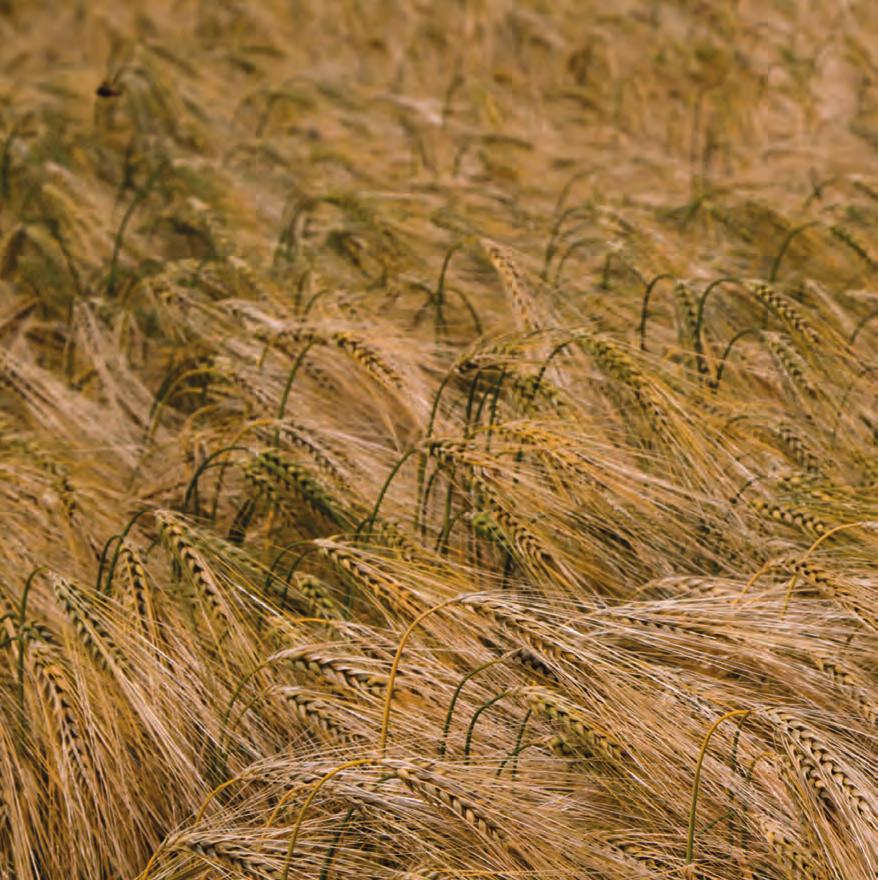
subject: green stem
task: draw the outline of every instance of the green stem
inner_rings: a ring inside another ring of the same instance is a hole
[[[475,397],[479,382],[481,378],[483,370],[479,367],[471,380],[468,391],[465,413],[465,419],[464,436],[467,437],[470,435],[470,426],[472,419],[472,413]]]
[[[113,296],[116,288],[116,280],[119,258],[125,233],[135,210],[149,195],[162,174],[166,170],[167,164],[163,159],[153,171],[142,188],[136,193],[124,215],[114,240],[114,244],[108,276],[107,289],[108,296]]]
[[[703,763],[710,740],[716,730],[722,722],[733,717],[750,715],[750,710],[734,710],[724,714],[711,725],[703,741],[698,757],[693,785],[688,828],[685,864],[691,864],[694,857],[694,838],[698,796],[700,787],[700,780]]]
[[[699,299],[693,333],[697,367],[700,373],[707,373],[707,367],[704,355],[704,350],[702,338],[702,329],[705,304],[710,293],[718,286],[724,283],[741,283],[736,277],[723,277],[712,282],[707,286]]]
[[[372,524],[376,521],[380,507],[393,479],[411,455],[417,451],[418,447],[412,447],[404,453],[400,460],[396,463],[386,479],[379,493],[372,511],[370,515],[358,525],[355,534],[359,535],[363,528],[367,527],[371,529]]]
[[[106,562],[107,554],[112,544],[117,541],[121,543],[122,538],[120,534],[114,534],[104,543],[99,559],[99,564],[96,582],[96,592],[101,592],[102,588],[102,578],[104,566]]]
[[[300,540],[286,546],[278,553],[269,569],[264,584],[264,588],[267,593],[270,589],[271,582],[275,577],[274,572],[274,568],[286,553],[291,550],[304,544],[312,544],[309,540],[302,541]],[[286,584],[289,585],[290,580],[303,559],[312,553],[320,550],[319,546],[310,546],[308,550],[299,555],[290,568],[286,578]]]
[[[447,546],[451,532],[458,521],[465,515],[466,511],[462,510],[449,519],[437,539],[434,550],[438,553],[447,553]]]
[[[580,212],[589,211],[587,207],[583,205],[578,205],[573,207],[565,209],[558,215],[551,229],[544,257],[544,264],[541,274],[541,278],[545,281],[548,277],[548,273],[551,262],[557,250],[557,243],[561,233],[561,228],[566,220]]]
[[[248,451],[248,448],[240,445],[233,445],[222,448],[207,456],[203,462],[197,468],[187,486],[181,508],[181,513],[186,514],[191,499],[197,492],[198,481],[201,475],[208,469],[213,466],[212,462],[219,456],[227,452],[234,451]],[[197,514],[197,504],[196,506],[196,516]]]
[[[455,478],[454,468],[452,467],[447,487],[443,523],[441,533],[447,533],[450,528],[454,491],[454,476]]]
[[[463,677],[457,686],[452,696],[446,716],[442,736],[438,752],[441,758],[445,756],[447,739],[452,721],[453,713],[463,687],[469,680],[482,671],[507,660],[513,652],[511,652],[501,657],[495,658],[474,668]]]
[[[650,298],[655,287],[661,280],[673,280],[674,276],[669,273],[663,273],[654,277],[646,287],[642,303],[641,316],[639,327],[640,350],[644,352],[646,351],[645,341],[648,316],[648,309]]]
[[[325,288],[318,291],[311,296],[305,306],[302,313],[302,317],[306,317],[318,299],[327,294],[333,292],[332,288]]]
[[[711,384],[714,390],[718,388],[721,381],[727,360],[735,344],[742,338],[750,334],[761,335],[763,331],[761,328],[748,328],[736,333],[729,342],[718,364],[716,375]]]
[[[422,534],[426,539],[427,523],[427,513],[430,496],[439,474],[443,472],[443,466],[438,464],[427,481],[419,505],[420,523]]]
[[[594,238],[581,238],[572,243],[561,257],[558,262],[553,283],[556,288],[560,285],[561,277],[564,267],[568,259],[578,250],[587,246],[599,242]]]
[[[531,408],[539,393],[543,379],[553,359],[566,348],[574,342],[576,338],[572,338],[556,345],[542,363],[536,375],[532,391],[528,396],[525,406],[523,408],[523,414],[527,416]]]
[[[556,203],[554,213],[557,214],[561,211],[574,185],[580,180],[593,173],[589,170],[575,172],[563,186]],[[578,206],[581,208],[585,206]]]
[[[103,553],[99,569],[97,580],[97,591],[109,593],[119,555],[125,539],[140,516],[148,512],[149,508],[143,508],[132,517],[122,532],[117,535],[118,542],[108,570],[106,582],[102,587],[101,580],[103,561]],[[105,549],[112,542],[113,538],[110,538],[105,546]]]
[[[425,441],[429,441],[431,438],[441,396],[447,384],[457,372],[456,364],[443,378],[434,397],[428,422],[424,437]],[[417,479],[417,497],[419,501],[415,508],[414,527],[416,534],[420,525],[420,515],[422,504],[421,500],[424,485],[427,463],[429,457],[426,452],[422,452],[420,456]]]
[[[499,766],[496,775],[499,777],[509,760],[517,757],[523,749],[529,746],[522,746],[523,739],[528,722],[532,714],[532,709],[528,709],[521,722],[517,736],[514,748]],[[512,775],[513,779],[515,778],[516,764],[513,764]]]
[[[849,340],[849,344],[852,346],[859,334],[866,324],[878,316],[878,310],[875,310],[867,315],[858,322]]]
[[[469,762],[469,758],[474,730],[479,717],[482,713],[505,697],[510,695],[513,691],[506,691],[493,697],[477,708],[473,715],[467,730],[464,749],[465,764]]]
[[[444,329],[444,318],[442,312],[442,308],[444,300],[445,285],[447,272],[452,256],[465,245],[463,241],[460,241],[451,246],[444,257],[439,277],[436,291],[434,297],[436,313],[435,326],[436,339],[437,345],[440,340],[440,328]]]
[[[17,637],[19,642],[18,665],[18,680],[17,684],[20,728],[23,734],[26,723],[24,691],[24,670],[26,639],[25,627],[28,599],[35,576],[49,567],[42,565],[34,569],[25,581],[19,606],[18,615]]]
[[[302,350],[297,356],[292,367],[283,391],[278,411],[278,421],[280,422],[284,417],[286,406],[293,382],[302,363],[305,357],[310,350],[317,342],[317,340],[312,340],[306,344]],[[280,424],[275,431],[274,445],[279,447],[280,429]]]
[[[799,234],[807,229],[816,225],[820,225],[821,221],[815,220],[803,224],[792,229],[785,238],[773,262],[769,275],[769,283],[775,283],[780,268],[781,262],[794,238]]]
[[[342,837],[355,811],[355,807],[351,806],[348,810],[343,819],[340,827],[336,833],[328,850],[319,876],[319,880],[327,880],[331,868]]]

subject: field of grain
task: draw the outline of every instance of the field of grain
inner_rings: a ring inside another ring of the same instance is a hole
[[[0,879],[5,880],[631,880],[875,880],[878,859],[878,4],[848,0],[3,0],[0,4]]]

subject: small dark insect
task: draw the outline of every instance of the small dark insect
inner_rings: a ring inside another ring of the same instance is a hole
[[[99,98],[108,99],[121,96],[123,90],[120,82],[120,78],[125,71],[125,65],[111,58],[104,75],[96,90],[96,94]]]
[[[103,98],[109,98],[118,97],[122,94],[121,90],[112,84],[105,81],[96,88],[96,96]]]

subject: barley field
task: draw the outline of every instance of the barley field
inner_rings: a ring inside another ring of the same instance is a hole
[[[876,880],[878,850],[878,4],[851,0],[5,0],[0,1],[0,880],[661,880]]]

